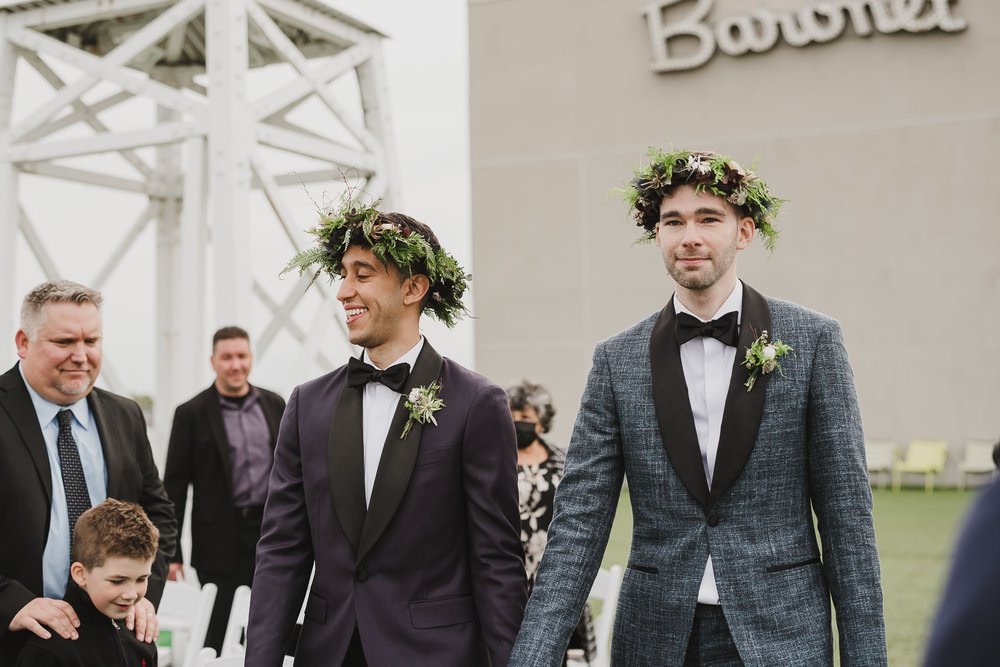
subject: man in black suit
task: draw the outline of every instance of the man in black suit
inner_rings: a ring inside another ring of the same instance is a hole
[[[47,639],[54,633],[75,640],[79,619],[73,608],[62,600],[69,576],[72,525],[84,509],[109,497],[139,503],[160,532],[159,545],[146,600],[140,602],[125,623],[142,640],[152,642],[159,633],[154,607],[162,594],[168,559],[174,550],[177,533],[172,504],[167,497],[154,462],[141,409],[133,400],[93,387],[102,365],[102,294],[77,283],[61,280],[40,284],[25,297],[15,340],[20,361],[0,378],[0,528],[0,665],[11,665],[31,632]]]
[[[164,477],[166,490],[174,505],[179,524],[183,526],[189,484],[193,486],[191,565],[196,568],[200,582],[217,584],[218,592],[206,639],[206,646],[221,650],[235,589],[241,585],[250,585],[253,577],[256,544],[260,535],[261,521],[278,428],[285,405],[284,400],[273,392],[249,384],[248,378],[252,365],[252,355],[247,331],[231,325],[214,333],[211,364],[216,376],[214,384],[177,408],[172,426]],[[183,568],[183,555],[179,544],[170,567],[172,579]]]

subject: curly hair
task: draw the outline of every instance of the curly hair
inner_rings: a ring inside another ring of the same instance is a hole
[[[524,410],[530,406],[535,411],[539,418],[543,433],[549,432],[552,421],[556,413],[550,394],[544,386],[527,380],[524,380],[505,389],[508,399],[508,403],[511,410]]]
[[[349,248],[356,245],[370,250],[383,263],[392,264],[403,278],[418,274],[427,275],[429,282],[428,296],[421,302],[421,311],[452,327],[468,313],[462,301],[471,279],[455,258],[445,251],[430,227],[405,214],[379,211],[380,199],[369,205],[362,205],[344,197],[337,206],[321,211],[319,226],[308,232],[317,237],[317,244],[299,253],[291,259],[282,273],[296,269],[302,274],[316,266],[314,278],[324,271],[332,278],[340,278],[343,267],[343,257]]]
[[[141,507],[133,503],[112,499],[108,499],[83,513],[77,521],[73,534],[73,560],[82,564],[88,569],[101,566],[108,557],[121,557],[147,560],[156,555],[159,539],[159,531],[149,519]]]

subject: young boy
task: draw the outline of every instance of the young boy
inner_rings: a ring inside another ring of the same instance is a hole
[[[109,498],[81,515],[75,527],[73,537],[73,562],[70,569],[70,578],[64,598],[79,616],[78,639],[70,640],[54,634],[47,640],[34,635],[22,650],[17,663],[18,667],[156,667],[157,646],[139,641],[124,625],[125,616],[145,594],[158,543],[158,531],[138,505]]]

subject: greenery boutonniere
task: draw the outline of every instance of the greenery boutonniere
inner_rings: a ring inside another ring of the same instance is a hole
[[[748,392],[752,389],[758,376],[766,374],[776,370],[784,376],[781,368],[780,361],[784,356],[793,351],[790,346],[778,340],[768,343],[768,333],[765,329],[746,350],[744,365],[750,372],[749,378],[745,384]]]
[[[442,385],[435,380],[428,385],[413,388],[408,394],[405,406],[409,411],[409,416],[402,432],[401,439],[405,439],[415,422],[423,424],[432,423],[437,424],[434,413],[446,405],[438,395]]]

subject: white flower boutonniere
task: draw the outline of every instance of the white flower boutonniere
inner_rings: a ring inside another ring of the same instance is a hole
[[[405,406],[409,411],[409,416],[402,432],[401,439],[406,438],[414,423],[426,424],[430,423],[437,424],[434,413],[446,406],[443,401],[438,395],[442,385],[435,380],[428,385],[414,388],[408,394]]]
[[[768,333],[765,329],[756,340],[747,348],[744,365],[750,372],[749,378],[745,384],[748,392],[752,389],[758,376],[766,374],[776,370],[783,375],[780,363],[782,358],[793,351],[790,346],[778,340],[768,342]]]

